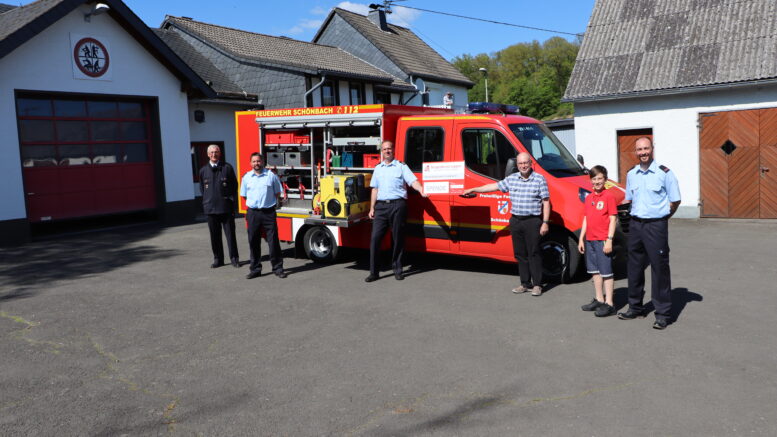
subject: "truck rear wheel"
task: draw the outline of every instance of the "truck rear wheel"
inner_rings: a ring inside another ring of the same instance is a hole
[[[580,263],[581,258],[577,248],[577,243],[571,236],[557,229],[552,229],[539,243],[543,261],[543,277],[545,281],[551,282],[570,283],[579,273]]]
[[[307,230],[304,236],[304,248],[306,256],[311,260],[317,263],[333,263],[337,257],[339,248],[335,239],[330,230],[323,226],[313,226]]]

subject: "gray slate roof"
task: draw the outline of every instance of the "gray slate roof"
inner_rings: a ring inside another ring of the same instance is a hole
[[[230,97],[238,97],[250,100],[256,100],[257,96],[252,94],[248,94],[239,86],[233,82],[220,70],[175,32],[162,29],[152,29],[175,53],[217,92],[219,96]]]
[[[582,101],[674,92],[691,91],[700,87],[777,79],[777,2],[773,0],[597,0],[564,97],[568,101]]]
[[[40,0],[24,6],[15,7],[11,5],[4,4],[0,5],[0,41],[13,34],[44,14],[66,0]]]
[[[399,80],[386,72],[375,67],[336,47],[322,45],[281,37],[270,36],[196,21],[186,18],[167,16],[162,27],[172,25],[185,32],[211,44],[223,51],[243,60],[289,67],[313,73],[325,72],[346,77],[354,77],[378,82],[402,84]]]
[[[411,75],[448,82],[459,83],[469,87],[475,85],[451,64],[410,30],[400,26],[388,24],[390,32],[383,31],[373,23],[366,16],[335,7],[312,41],[315,41],[334,13],[340,16],[371,42],[404,72]]]
[[[0,3],[0,14],[1,14],[11,9],[13,9],[17,7],[18,6],[8,4]]]

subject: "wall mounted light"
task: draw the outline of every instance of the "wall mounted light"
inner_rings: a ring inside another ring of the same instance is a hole
[[[99,15],[106,12],[110,10],[110,6],[104,3],[97,3],[92,6],[91,11],[83,15],[86,22],[90,22],[92,16]]]
[[[199,109],[194,111],[194,120],[199,123],[203,123],[205,120],[205,114],[203,110]]]

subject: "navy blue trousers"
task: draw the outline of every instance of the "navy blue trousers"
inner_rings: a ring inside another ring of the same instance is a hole
[[[643,221],[631,220],[629,225],[628,248],[628,291],[629,305],[631,309],[640,312],[644,310],[643,301],[645,293],[645,269],[649,264],[651,268],[651,297],[657,319],[669,319],[671,309],[671,284],[669,258],[668,231],[668,219],[662,219],[655,221]]]
[[[380,243],[390,227],[393,241],[392,262],[392,270],[396,273],[401,273],[403,268],[402,261],[404,253],[404,232],[407,215],[407,210],[406,201],[402,199],[398,199],[388,203],[377,201],[372,226],[372,230],[370,248],[370,275],[379,276],[380,269],[379,260]]]

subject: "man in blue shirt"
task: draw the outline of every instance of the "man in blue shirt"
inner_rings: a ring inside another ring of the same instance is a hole
[[[466,196],[472,193],[484,193],[496,191],[509,192],[511,207],[510,229],[515,257],[518,263],[521,285],[512,290],[515,294],[524,293],[531,290],[533,296],[542,296],[542,256],[539,247],[540,238],[548,233],[549,229],[550,204],[548,187],[546,179],[540,174],[533,171],[532,166],[532,158],[527,152],[521,152],[516,159],[518,172],[506,176],[503,180],[478,187],[466,189],[462,194]]]
[[[376,166],[370,184],[372,188],[369,216],[373,221],[370,248],[370,275],[364,280],[369,283],[379,278],[379,263],[378,256],[381,242],[387,230],[391,227],[393,243],[392,268],[396,280],[404,280],[402,261],[404,250],[404,231],[407,214],[406,200],[407,196],[407,185],[411,186],[424,197],[428,197],[423,190],[422,186],[407,165],[394,159],[394,144],[390,141],[384,141],[381,145],[381,150],[383,161]]]
[[[246,200],[247,212],[246,219],[248,227],[248,237],[250,249],[250,271],[246,278],[251,279],[261,276],[261,230],[264,230],[269,248],[270,261],[273,273],[281,279],[287,276],[283,268],[283,263],[279,241],[275,210],[280,201],[279,197],[282,192],[280,181],[277,175],[265,168],[263,157],[258,153],[252,153],[251,158],[252,170],[244,175],[241,182],[240,195]]]
[[[628,311],[617,314],[622,321],[645,317],[645,309],[643,305],[645,276],[645,268],[650,264],[652,285],[651,296],[655,311],[656,320],[653,327],[660,330],[666,329],[671,310],[671,287],[668,238],[668,219],[676,212],[681,200],[677,179],[670,169],[655,162],[653,158],[653,144],[649,137],[642,137],[636,140],[636,153],[640,163],[627,173],[626,190],[626,200],[631,202],[631,215],[628,246],[628,284],[629,306]]]

